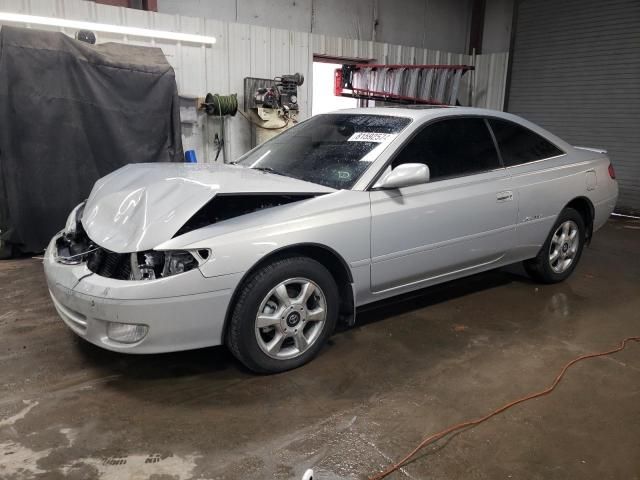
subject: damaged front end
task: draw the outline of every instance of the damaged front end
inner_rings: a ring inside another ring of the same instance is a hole
[[[206,249],[201,249],[197,251],[183,251],[179,250],[171,251],[149,251],[118,254],[99,247],[87,254],[87,266],[90,271],[104,277],[123,280],[153,280],[168,277],[189,271],[204,263],[210,257],[210,251]]]
[[[55,246],[55,258],[58,263],[69,265],[78,265],[85,262],[89,252],[94,247],[85,232],[81,222],[86,202],[82,202],[72,210],[68,217],[62,234],[56,239]]]
[[[56,262],[67,265],[79,265],[84,263],[91,272],[104,277],[122,280],[153,280],[167,277],[188,271],[198,267],[210,257],[211,253],[209,249],[200,249],[196,251],[183,251],[179,250],[163,251],[150,250],[141,252],[121,253],[113,252],[99,246],[91,240],[84,229],[81,221],[84,209],[85,203],[81,203],[72,211],[66,223],[64,231],[55,239],[55,258]]]
[[[55,262],[67,265],[75,265],[86,264],[88,270],[103,277],[121,280],[153,280],[168,277],[189,271],[200,266],[212,257],[212,252],[205,248],[194,250],[146,250],[138,252],[114,252],[99,245],[90,238],[83,227],[82,220],[86,203],[82,203],[72,211],[66,223],[64,231],[55,239]],[[262,210],[280,206],[314,197],[317,194],[221,194],[215,196],[192,215],[178,230],[173,236],[174,238],[192,231]]]
[[[225,319],[234,293],[243,277],[245,264],[254,257],[246,249],[255,249],[261,230],[291,213],[297,216],[304,215],[305,207],[294,203],[335,192],[332,188],[242,167],[213,164],[193,166],[155,163],[128,165],[100,179],[95,185],[87,201],[72,211],[63,230],[52,239],[45,255],[44,267],[47,284],[56,311],[71,330],[93,344],[115,351],[131,353],[155,353],[205,347],[223,344]],[[227,248],[231,237],[240,242],[237,256]],[[267,208],[280,211],[265,214]]]

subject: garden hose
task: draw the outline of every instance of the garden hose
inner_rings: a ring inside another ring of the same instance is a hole
[[[258,127],[267,130],[280,130],[286,128],[289,124],[290,118],[286,117],[285,125],[278,127],[267,127],[260,124],[240,110],[238,108],[238,103],[237,94],[223,95],[208,93],[202,105],[207,115],[220,117],[221,125],[221,137],[217,152],[214,161],[217,161],[224,146],[224,140],[225,136],[224,129],[224,121],[223,117],[227,115],[235,116],[238,112],[248,121]]]
[[[208,93],[205,98],[204,108],[206,113],[211,116],[218,116],[220,117],[228,115],[234,116],[238,110],[238,105],[237,94],[223,95]]]
[[[218,160],[220,154],[223,149],[225,136],[224,129],[224,116],[229,115],[234,116],[238,110],[237,94],[223,95],[208,93],[205,98],[204,108],[206,113],[211,116],[217,115],[221,122],[221,134],[217,152],[214,161]]]
[[[260,128],[268,130],[279,130],[288,126],[289,122],[288,116],[284,125],[280,127],[266,127],[258,123],[244,112],[238,109],[238,105],[237,94],[223,95],[207,93],[203,105],[206,113],[211,116],[219,116],[221,120],[223,116],[228,115],[235,116],[236,113],[240,113],[246,120]]]

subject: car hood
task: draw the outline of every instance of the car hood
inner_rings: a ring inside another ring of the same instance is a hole
[[[287,177],[233,165],[212,164],[151,163],[127,165],[97,181],[87,201],[82,218],[82,224],[88,236],[100,246],[117,253],[123,253],[148,250],[172,238],[181,227],[204,205],[217,194],[320,194],[334,192],[332,188]]]

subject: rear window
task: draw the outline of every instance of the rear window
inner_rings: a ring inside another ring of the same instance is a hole
[[[493,119],[489,119],[489,123],[495,135],[502,157],[505,167],[513,166],[560,155],[564,153],[563,151],[540,135],[526,128],[509,121]]]

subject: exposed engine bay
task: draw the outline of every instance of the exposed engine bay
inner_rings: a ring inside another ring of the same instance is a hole
[[[207,249],[162,251],[150,250],[140,252],[122,253],[113,252],[98,245],[89,238],[81,222],[84,206],[84,202],[71,212],[63,233],[56,240],[56,259],[59,263],[74,265],[85,263],[91,272],[104,277],[122,280],[151,280],[167,277],[194,269],[209,258],[211,251]],[[258,211],[314,197],[314,194],[294,194],[290,195],[274,194],[265,194],[236,195],[230,194],[216,196],[195,213],[176,233],[174,237],[223,221]]]
[[[289,195],[281,194],[244,194],[240,195],[236,194],[219,194],[207,203],[190,218],[177,232],[174,237],[226,220],[261,210],[311,198],[316,194],[293,194]]]

